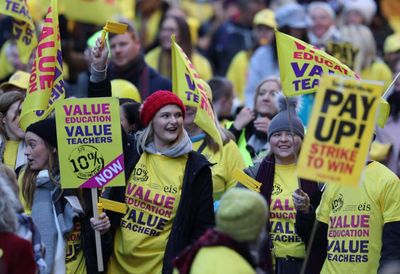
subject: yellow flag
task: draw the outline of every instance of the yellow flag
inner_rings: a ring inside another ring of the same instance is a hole
[[[337,74],[352,77],[356,77],[356,74],[352,70],[335,58],[311,45],[293,37],[276,31],[276,38],[281,80],[283,93],[289,97],[304,94],[316,92],[318,88],[320,78],[322,74]]]
[[[198,74],[195,69],[195,68],[179,45],[175,41],[174,36],[171,37],[172,43],[171,47],[172,53],[172,72],[173,92],[182,100],[185,105],[189,106],[196,107],[197,111],[194,123],[212,137],[215,142],[222,146],[222,140],[219,132],[216,127],[215,122],[214,114],[205,89],[201,82]]]
[[[89,1],[85,0],[62,0],[65,15],[68,18],[76,21],[90,23],[100,25],[105,25],[107,21],[112,19],[118,16],[122,16],[129,19],[134,20],[135,0],[93,0]]]
[[[381,97],[380,100],[379,108],[377,118],[377,122],[376,122],[379,127],[384,128],[387,121],[389,117],[390,113],[390,105],[385,99]]]
[[[16,40],[17,45],[20,59],[22,63],[27,64],[32,53],[37,44],[37,39],[35,31],[35,27],[32,18],[29,13],[28,7],[25,0],[6,0],[4,1],[0,1],[0,13],[13,17],[13,34]]]
[[[27,94],[23,104],[20,121],[20,125],[22,129],[26,129],[30,124],[45,118],[51,111],[58,100],[65,97],[65,91],[63,78],[62,59],[58,21],[58,13],[57,0],[52,0],[46,16],[43,23],[43,27],[39,38],[39,42],[35,54],[35,59],[32,67]]]
[[[323,182],[357,186],[359,184],[366,161],[372,139],[377,112],[380,102],[380,96],[382,92],[382,84],[377,82],[359,80],[329,75],[323,75],[320,88],[316,94],[315,100],[309,125],[299,158],[297,171],[299,177]]]

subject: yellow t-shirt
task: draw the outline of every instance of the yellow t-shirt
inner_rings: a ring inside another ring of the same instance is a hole
[[[227,71],[227,75],[226,76],[232,83],[237,96],[241,103],[245,103],[245,90],[247,82],[247,78],[249,63],[250,55],[248,51],[242,50],[235,55],[231,62]]]
[[[85,259],[82,248],[81,243],[81,226],[80,221],[74,224],[74,228],[70,235],[68,236],[66,248],[66,274],[87,274],[86,270]]]
[[[246,168],[243,158],[235,142],[231,140],[225,145],[218,152],[214,153],[209,147],[205,147],[201,153],[207,158],[210,163],[215,164],[211,168],[212,173],[213,189],[213,196],[214,200],[218,200],[221,198],[222,194],[232,187],[236,185],[237,181],[232,175],[234,170],[237,169],[242,170]],[[204,140],[203,139],[193,143],[193,150],[197,152]]]
[[[381,251],[382,243],[381,241],[383,225],[388,222],[400,221],[400,181],[395,174],[378,162],[371,162],[365,169],[364,180],[359,187],[351,187],[332,184],[328,184],[323,194],[320,205],[317,209],[316,214],[318,221],[328,224],[328,231],[327,235],[328,239],[327,256],[321,273],[377,273]]]
[[[392,73],[388,65],[383,62],[379,61],[375,61],[367,68],[363,70],[362,70],[360,75],[362,79],[367,80],[371,80],[382,81],[384,85],[383,86],[383,91],[381,92],[384,92],[390,84],[392,80]]]
[[[15,169],[15,165],[18,152],[18,149],[20,141],[8,140],[6,142],[4,154],[4,162],[6,165],[14,170]]]
[[[191,267],[190,274],[201,274],[205,273],[222,274],[228,273],[231,274],[255,274],[256,272],[248,262],[241,256],[233,250],[229,248],[221,246],[214,247],[205,247],[200,249],[193,262]]]
[[[146,273],[150,274],[155,273],[161,273],[164,254],[173,223],[177,210],[179,204],[185,167],[187,160],[187,155],[172,159],[165,156],[153,154],[149,154],[145,152],[141,156],[139,161],[131,173],[130,178],[126,187],[125,200],[128,207],[127,213],[122,217],[120,228],[117,230],[114,243],[114,254],[111,258],[108,273],[126,273],[139,274]]]
[[[275,167],[274,184],[271,196],[270,215],[270,236],[273,243],[275,257],[284,258],[288,256],[299,258],[304,258],[305,254],[305,246],[301,239],[298,235],[295,228],[296,212],[292,198],[292,194],[298,187],[298,179],[295,164],[287,165],[280,165],[276,164]]]

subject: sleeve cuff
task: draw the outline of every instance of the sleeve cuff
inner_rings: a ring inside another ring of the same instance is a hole
[[[90,69],[91,74],[90,77],[90,81],[94,83],[98,83],[105,80],[106,79],[107,65],[106,66],[103,70],[96,70],[91,64]]]

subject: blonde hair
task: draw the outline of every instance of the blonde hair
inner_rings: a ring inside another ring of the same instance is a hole
[[[254,98],[254,103],[253,110],[257,112],[256,107],[257,99],[261,90],[261,88],[265,83],[270,82],[274,82],[279,86],[279,92],[282,88],[281,82],[279,77],[273,76],[271,76],[264,79],[264,80],[260,82],[256,89],[256,90]]]
[[[147,126],[143,130],[139,131],[135,134],[136,140],[136,148],[139,154],[143,151],[146,145],[153,141],[154,137],[153,122],[152,119]]]
[[[6,165],[0,163],[0,174],[4,175],[8,179],[11,184],[10,185],[14,192],[15,192],[17,196],[19,192],[19,190],[16,172],[10,168]]]
[[[9,183],[7,182],[7,178],[2,174],[0,174],[0,198],[1,196],[0,203],[0,232],[15,232],[17,228],[17,212],[19,205],[18,199],[16,195],[11,188]]]

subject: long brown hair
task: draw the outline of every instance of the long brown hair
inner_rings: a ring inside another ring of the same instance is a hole
[[[7,113],[10,108],[15,102],[19,102],[19,105],[23,102],[25,96],[20,92],[18,91],[10,91],[0,95],[0,117],[1,121],[4,117],[6,117]],[[6,132],[4,124],[0,121],[0,135],[3,135],[7,140],[9,137]],[[19,106],[18,106],[17,110],[14,114],[14,120],[18,118],[19,112]]]
[[[36,188],[36,181],[39,171],[30,169],[29,166],[26,166],[22,179],[22,193],[26,203],[31,210],[32,206],[34,194]],[[48,150],[49,164],[49,173],[50,181],[56,185],[60,184],[54,177],[54,172],[58,172],[58,163],[57,154],[52,146],[48,144],[45,140],[41,139]]]
[[[168,19],[173,19],[178,26],[179,34],[176,41],[185,53],[192,62],[192,55],[193,51],[190,33],[190,29],[188,24],[185,19],[173,15],[169,15],[164,18],[164,21]],[[171,52],[169,51],[162,50],[158,62],[158,71],[165,73],[164,68],[166,68],[170,78],[172,78],[172,74],[171,70],[172,60]]]

